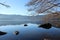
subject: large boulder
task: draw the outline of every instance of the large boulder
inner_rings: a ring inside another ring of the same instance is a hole
[[[17,35],[19,34],[19,31],[15,31],[14,34]]]
[[[26,24],[24,24],[24,26],[29,26]]]
[[[4,35],[8,33],[0,31],[0,35]]]
[[[38,26],[40,27],[48,29],[51,28],[52,25],[49,23],[46,23],[44,24]]]

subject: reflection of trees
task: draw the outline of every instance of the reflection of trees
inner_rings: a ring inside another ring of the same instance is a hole
[[[60,0],[31,0],[25,5],[28,6],[28,11],[34,12],[35,13],[39,13],[40,14],[41,13],[46,14],[44,13],[49,13],[43,18],[42,18],[44,22],[48,22],[53,23],[51,24],[59,27],[60,27],[60,12],[57,11],[60,11],[60,10],[56,10],[59,9],[60,9]]]
[[[60,6],[60,0],[32,0],[26,4],[29,8],[28,11],[35,11],[37,13],[42,13],[47,11],[48,12],[52,12],[53,9],[54,11],[56,7],[60,7],[59,4]]]
[[[6,7],[10,7],[10,6],[3,3],[0,3],[2,5]]]
[[[47,15],[42,19],[46,22],[49,22],[53,25],[59,27],[60,27],[60,12],[57,12],[53,13]]]

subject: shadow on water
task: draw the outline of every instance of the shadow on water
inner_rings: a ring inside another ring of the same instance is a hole
[[[60,29],[52,27],[48,22],[47,24],[51,26],[47,29],[48,28],[44,28],[48,25],[44,26],[43,24],[43,28],[40,24],[41,27],[40,28],[37,24],[33,24],[29,23],[27,25],[29,26],[25,27],[24,24],[18,25],[10,25],[2,26],[0,27],[0,31],[5,32],[3,31],[7,32],[7,34],[3,36],[0,36],[0,40],[60,40]]]

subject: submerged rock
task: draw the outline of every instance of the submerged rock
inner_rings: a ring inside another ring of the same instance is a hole
[[[52,25],[50,23],[46,23],[46,24],[39,25],[39,27],[46,28],[47,29],[51,28]]]
[[[0,31],[0,35],[4,35],[8,33]]]
[[[17,35],[19,34],[19,31],[15,31],[14,34]]]
[[[29,26],[26,24],[24,24],[24,26]]]

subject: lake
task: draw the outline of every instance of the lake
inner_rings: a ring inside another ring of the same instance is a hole
[[[24,26],[24,24],[18,25],[10,25],[0,26],[0,31],[7,32],[7,34],[5,35],[0,36],[0,40],[48,40],[46,39],[51,40],[60,40],[60,28],[57,28],[53,27],[49,29],[45,29],[40,27],[38,27],[38,24],[34,24],[28,23],[27,25],[29,26]],[[19,34],[17,35],[14,34],[15,31],[19,31]]]

